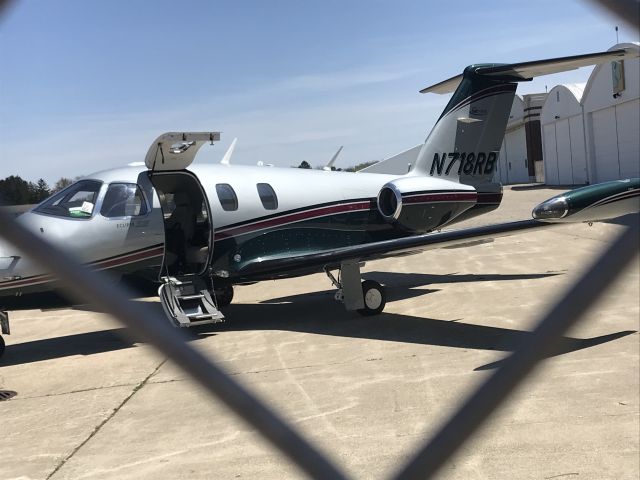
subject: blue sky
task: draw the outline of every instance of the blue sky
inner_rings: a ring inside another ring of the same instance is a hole
[[[257,160],[286,167],[307,160],[313,165],[325,164],[341,144],[345,147],[336,165],[346,166],[369,160],[378,160],[422,142],[447,101],[447,96],[421,95],[417,90],[461,72],[467,64],[485,62],[516,62],[606,50],[614,44],[616,20],[588,2],[547,0],[535,2],[487,1],[426,2],[422,1],[217,1],[145,2],[136,0],[95,2],[61,0],[54,2],[24,0],[15,2],[0,21],[0,178],[15,174],[32,181],[41,177],[51,183],[63,176],[71,177],[142,160],[154,137],[165,131],[222,131],[222,141],[213,148],[203,148],[197,162],[217,162],[234,136],[239,138],[232,163],[256,164]],[[590,68],[542,78],[518,87],[518,93],[532,93],[560,83],[587,81]],[[637,41],[630,29],[620,23],[620,41]]]

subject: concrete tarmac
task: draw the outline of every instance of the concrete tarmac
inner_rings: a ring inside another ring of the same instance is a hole
[[[615,224],[579,224],[509,237],[469,248],[435,250],[413,256],[367,263],[365,275],[387,285],[388,304],[383,315],[366,318],[347,312],[335,301],[329,280],[323,274],[237,288],[234,303],[225,312],[227,324],[195,333],[191,344],[216,359],[233,377],[258,394],[355,478],[384,478],[401,466],[422,443],[528,334],[537,320],[623,228]],[[104,314],[64,308],[60,310],[11,312],[12,335],[6,337],[8,350],[0,362],[0,389],[18,392],[16,396],[0,403],[0,479],[263,479],[302,478],[302,474],[242,421],[192,383],[185,374],[143,342],[122,337],[119,324]],[[438,479],[637,479],[639,475],[639,264],[635,261],[605,296],[565,338],[559,354],[547,359],[489,421],[445,466]],[[497,211],[458,227],[529,218],[532,206],[561,190],[507,187],[502,205]]]

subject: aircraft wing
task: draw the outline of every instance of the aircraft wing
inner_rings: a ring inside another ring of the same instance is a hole
[[[319,271],[324,268],[338,268],[341,262],[348,260],[364,261],[406,255],[432,249],[465,247],[487,242],[492,239],[530,231],[563,223],[575,223],[600,221],[622,217],[630,214],[637,215],[640,210],[640,178],[635,178],[601,183],[578,188],[550,198],[535,207],[532,213],[533,219],[407,237],[315,252],[296,256],[283,256],[275,258],[264,258],[247,262],[239,267],[233,274],[248,281],[300,275]]]
[[[280,276],[288,276],[297,272],[319,271],[325,267],[337,267],[343,261],[356,259],[364,261],[405,255],[438,248],[451,248],[471,246],[480,243],[484,243],[490,239],[521,233],[544,227],[549,227],[557,224],[533,220],[528,220],[434,233],[383,241],[348,247],[321,251],[303,255],[266,259],[250,262],[241,267],[236,274],[244,278],[276,278]]]
[[[451,248],[466,247],[489,241],[494,238],[503,237],[563,223],[595,222],[622,217],[626,215],[637,215],[640,210],[640,178],[634,178],[590,185],[566,192],[546,200],[533,209],[533,219],[420,235],[321,251],[302,255],[263,259],[251,261],[243,265],[234,273],[243,279],[263,279],[293,276],[320,271],[324,268],[337,268],[344,260],[372,260],[405,255],[438,248]]]

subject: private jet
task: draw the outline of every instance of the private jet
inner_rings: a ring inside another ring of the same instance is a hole
[[[538,76],[631,57],[635,52],[620,50],[515,64],[477,64],[466,67],[462,74],[420,91],[453,95],[424,143],[397,162],[393,157],[357,173],[289,168],[268,168],[232,164],[227,160],[217,164],[192,164],[201,146],[219,141],[220,132],[171,132],[160,135],[149,148],[143,165],[135,164],[88,175],[23,214],[16,220],[54,245],[73,253],[77,259],[92,269],[109,271],[114,281],[124,276],[151,280],[159,283],[158,294],[167,317],[177,328],[223,321],[221,310],[232,302],[234,285],[325,272],[337,290],[335,296],[348,310],[371,316],[382,312],[386,303],[383,285],[373,280],[362,281],[360,271],[363,262],[444,247],[462,247],[505,235],[525,232],[559,222],[592,222],[639,211],[639,179],[588,186],[550,199],[533,209],[533,219],[474,228],[451,230],[447,227],[498,208],[502,199],[502,185],[494,179],[501,145],[517,84]],[[45,271],[17,248],[0,243],[0,323],[3,334],[10,334],[8,311],[29,308],[45,308],[65,301],[54,273]],[[399,172],[379,173],[394,162],[402,165]]]

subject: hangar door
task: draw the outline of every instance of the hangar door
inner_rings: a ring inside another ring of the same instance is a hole
[[[617,145],[617,129],[616,122],[615,107],[610,107],[605,109],[593,112],[592,116],[593,124],[593,134],[596,174],[597,182],[613,180],[620,178]]]
[[[558,159],[556,145],[556,132],[555,123],[543,125],[544,153],[544,167],[545,183],[549,185],[559,184],[558,165]]]
[[[618,147],[620,170],[620,174],[621,178],[640,177],[640,140],[639,136],[640,128],[640,99],[636,99],[616,106],[616,113],[618,132]]]
[[[640,98],[635,100],[593,112],[592,118],[595,164],[596,168],[596,181],[599,182],[631,177],[638,177],[640,173],[640,164],[639,160],[640,144],[638,133],[640,126],[639,116],[640,106]]]
[[[526,137],[524,126],[506,133],[503,142],[503,147],[500,154],[504,156],[502,162],[506,172],[506,176],[505,183],[529,183],[529,176],[527,164]]]
[[[567,119],[563,119],[555,122],[555,135],[557,156],[558,176],[558,183],[562,185],[569,185],[573,184],[571,160],[571,152],[570,137],[569,124]]]
[[[546,184],[575,185],[587,183],[587,171],[582,120],[580,116],[575,116],[567,119],[562,119],[543,126],[543,130],[545,145],[544,153],[545,175]]]
[[[568,119],[570,134],[570,141],[573,184],[575,185],[588,183],[587,162],[583,117],[581,116],[574,116]]]

